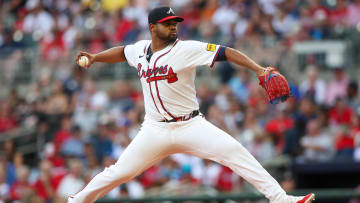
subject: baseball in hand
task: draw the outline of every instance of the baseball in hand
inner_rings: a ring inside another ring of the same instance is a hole
[[[85,56],[81,56],[79,59],[79,65],[82,67],[86,67],[88,65],[89,61],[89,59]]]

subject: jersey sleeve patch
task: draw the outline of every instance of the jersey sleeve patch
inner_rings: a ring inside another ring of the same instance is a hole
[[[214,44],[209,44],[211,43],[207,44],[207,46],[206,50],[209,51],[214,52],[216,49],[216,45]]]

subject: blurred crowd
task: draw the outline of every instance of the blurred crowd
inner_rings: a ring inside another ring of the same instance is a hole
[[[186,20],[179,25],[181,39],[195,39],[233,46],[247,53],[259,63],[279,65],[286,51],[296,42],[306,40],[336,39],[348,28],[360,27],[360,0],[307,1],[293,0],[289,1],[281,0],[175,0],[171,1],[121,0],[116,1],[106,0],[99,1],[91,0],[0,0],[0,58],[3,83],[13,87],[5,97],[0,99],[0,136],[10,136],[22,128],[29,131],[19,140],[11,139],[1,142],[0,165],[0,201],[49,202],[64,202],[66,197],[80,190],[94,176],[104,168],[114,163],[139,130],[144,116],[144,105],[141,91],[128,81],[122,80],[114,81],[109,89],[105,90],[98,87],[98,80],[74,65],[74,52],[83,49],[93,53],[121,44],[128,44],[140,39],[148,39],[147,14],[152,6],[169,4]],[[221,84],[218,88],[211,88],[205,83],[198,85],[197,92],[200,110],[208,120],[230,134],[241,143],[263,164],[285,155],[298,163],[341,161],[360,161],[360,98],[357,79],[348,74],[346,67],[335,67],[330,80],[319,78],[320,66],[309,63],[304,72],[304,81],[297,83],[291,82],[292,96],[287,102],[277,105],[269,105],[264,93],[251,73],[245,70],[235,71],[228,63],[219,63],[216,70]],[[150,168],[134,180],[111,191],[107,197],[140,197],[147,194],[184,194],[244,191],[246,183],[229,169],[213,162],[183,155],[177,154]],[[24,94],[19,94],[15,84],[16,64],[24,58],[28,47],[38,51],[36,75]],[[28,155],[19,150],[21,145],[34,139],[41,139],[36,154]],[[283,178],[281,183],[288,190],[295,188],[292,180]]]
[[[52,67],[57,76],[63,79],[67,74],[71,74],[69,64],[64,64],[65,61],[69,61],[78,49],[85,49],[92,53],[121,44],[128,44],[140,39],[148,39],[147,15],[150,9],[158,5],[168,4],[180,15],[184,17],[185,21],[179,25],[181,39],[194,39],[227,45],[238,48],[261,62],[278,65],[281,58],[295,42],[300,42],[306,40],[344,39],[348,30],[360,30],[360,0],[256,0],[156,0],[152,1],[144,0],[44,0],[1,0],[0,19],[0,59],[3,63],[3,73],[2,79],[5,84],[14,84],[15,73],[20,70],[23,64],[17,65],[25,56],[32,60],[36,57],[38,63],[32,68],[37,70],[32,79],[37,79],[48,67]],[[24,51],[30,47],[35,48],[28,52]],[[360,52],[355,45],[354,49]]]

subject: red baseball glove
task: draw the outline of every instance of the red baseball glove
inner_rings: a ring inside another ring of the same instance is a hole
[[[267,96],[271,104],[277,104],[277,103],[286,101],[287,99],[290,95],[290,90],[289,85],[285,77],[278,72],[276,68],[272,67],[267,67],[264,71],[264,73],[258,76],[259,81],[259,85],[263,87],[265,90],[267,94]]]

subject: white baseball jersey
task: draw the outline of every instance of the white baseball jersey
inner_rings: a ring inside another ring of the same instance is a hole
[[[138,72],[138,76],[141,81],[144,97],[146,115],[144,120],[149,119],[158,121],[166,119],[170,120],[176,117],[187,115],[193,111],[199,109],[199,105],[197,101],[194,81],[196,73],[195,67],[204,65],[213,66],[220,46],[214,44],[210,44],[197,41],[186,41],[178,40],[161,50],[154,52],[149,62],[146,59],[147,50],[151,44],[151,40],[143,40],[131,45],[127,45],[124,50],[125,56],[129,65],[136,68]]]

